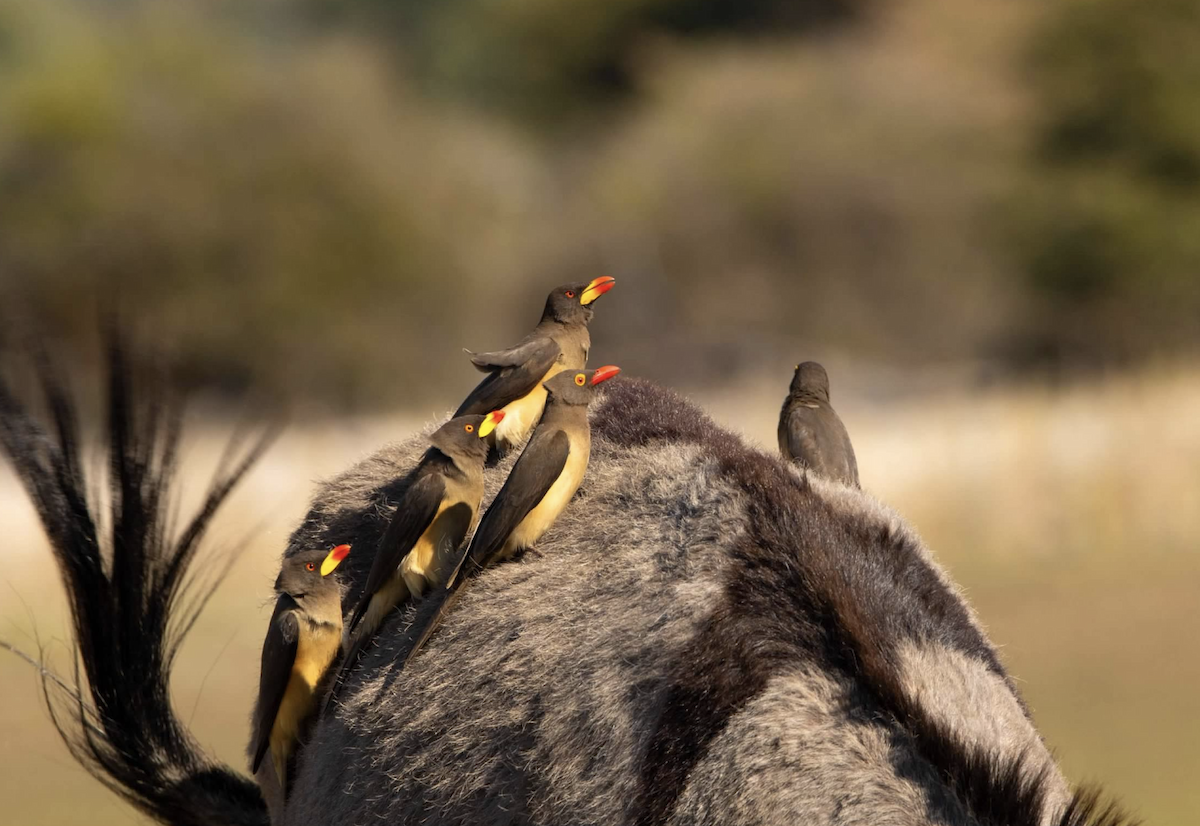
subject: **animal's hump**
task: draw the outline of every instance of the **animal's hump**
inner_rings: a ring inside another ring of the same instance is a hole
[[[644,379],[620,376],[602,385],[602,398],[591,411],[593,437],[607,440],[617,446],[636,447],[657,443],[692,444],[714,447],[729,447],[737,438],[717,425],[701,408],[675,391]]]
[[[863,822],[994,824],[1050,819],[1069,799],[1067,788],[970,608],[915,533],[895,514],[857,489],[816,479],[741,441],[680,394],[641,379],[610,381],[592,411],[592,458],[582,490],[534,550],[520,560],[487,569],[410,668],[401,669],[420,605],[392,616],[345,686],[337,706],[317,726],[302,762],[287,822],[558,823],[605,824]],[[485,505],[506,475],[502,467],[488,474]],[[880,793],[845,796],[846,789],[875,789]]]

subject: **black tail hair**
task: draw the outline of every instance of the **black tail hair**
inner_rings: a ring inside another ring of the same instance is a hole
[[[171,513],[184,406],[157,371],[135,372],[118,332],[107,335],[107,496],[90,496],[74,402],[43,349],[35,348],[34,365],[38,370],[48,426],[42,427],[11,386],[0,378],[0,444],[33,503],[50,542],[68,596],[76,641],[76,686],[81,664],[88,685],[75,689],[42,668],[43,688],[55,727],[76,760],[104,785],[156,820],[174,826],[262,826],[269,821],[265,803],[254,781],[206,756],[175,715],[169,699],[169,676],[180,644],[228,567],[209,577],[198,577],[192,566],[200,542],[220,505],[273,440],[273,429],[251,440],[232,439],[198,511],[176,533]]]

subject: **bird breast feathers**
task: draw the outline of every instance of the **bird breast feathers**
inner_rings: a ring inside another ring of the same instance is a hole
[[[545,374],[528,394],[510,403],[503,408],[505,415],[495,430],[498,439],[510,444],[518,442],[536,425],[542,414],[547,397],[547,392],[543,383],[563,370],[563,365],[556,363]]]
[[[589,453],[586,445],[572,444],[565,466],[559,476],[544,496],[516,528],[506,544],[505,555],[510,555],[518,550],[529,547],[541,537],[564,509],[579,488],[587,468]]]
[[[448,497],[443,500],[433,521],[401,563],[401,573],[409,576],[416,575],[427,579],[438,579],[436,569],[444,567],[445,558],[453,554],[462,538],[469,528],[477,507],[466,509],[454,507],[462,503],[455,497]]]

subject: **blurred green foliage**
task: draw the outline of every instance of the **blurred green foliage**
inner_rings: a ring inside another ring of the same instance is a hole
[[[1066,4],[1050,18],[1032,42],[1030,75],[1038,109],[1032,166],[1037,178],[1022,195],[1027,275],[1041,302],[1040,334],[1053,357],[1067,362],[1125,360],[1194,344],[1200,329],[1200,47],[1200,5],[1190,0],[1091,0]]]
[[[474,104],[509,113],[540,127],[555,126],[581,118],[593,122],[608,102],[628,96],[637,86],[638,53],[654,38],[733,34],[785,36],[860,19],[873,0],[610,0],[562,3],[557,0],[442,0],[432,3],[419,0],[311,0],[321,22],[336,17],[383,25],[407,68],[437,91],[463,96]]]
[[[1106,363],[1194,349],[1200,312],[1200,68],[1197,6],[1180,0],[1082,0],[1052,7],[922,0],[886,6],[866,0],[731,3],[726,0],[497,0],[284,2],[0,0],[0,297],[11,315],[33,305],[51,330],[85,349],[99,302],[116,300],[168,343],[198,381],[320,403],[332,409],[401,405],[445,409],[477,379],[459,349],[500,347],[528,329],[552,285],[611,273],[623,285],[604,300],[596,336],[605,360],[683,386],[727,379],[732,371],[787,371],[798,358],[847,356],[906,365],[945,363],[1016,365]]]
[[[0,30],[6,33],[0,69],[0,223],[4,239],[0,260],[9,295],[47,311],[47,322],[71,336],[94,326],[97,306],[114,299],[169,337],[186,369],[225,388],[251,384],[264,392],[314,394],[344,404],[362,403],[362,376],[351,367],[370,353],[384,370],[416,372],[424,330],[446,321],[432,307],[454,293],[453,238],[431,231],[430,193],[415,197],[438,167],[456,165],[420,116],[409,117],[401,95],[383,86],[369,56],[332,45],[280,49],[195,4],[94,4],[39,0],[0,5]],[[392,128],[388,119],[404,120],[404,130]]]

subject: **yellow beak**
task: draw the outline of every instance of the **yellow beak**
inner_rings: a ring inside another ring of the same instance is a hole
[[[339,564],[350,552],[351,546],[347,544],[343,544],[332,549],[323,561],[321,565],[320,572],[322,576],[326,576],[334,571]]]
[[[480,424],[478,430],[478,438],[485,438],[493,432],[497,424],[504,418],[505,414],[504,410],[495,410],[488,414]]]
[[[592,280],[583,291],[580,297],[580,303],[586,306],[611,289],[615,284],[615,278],[608,276],[603,276]]]

